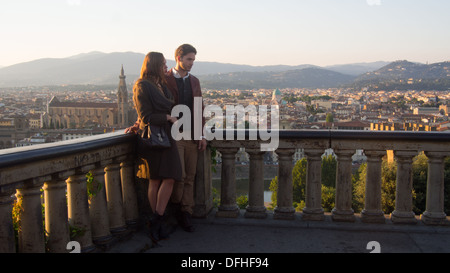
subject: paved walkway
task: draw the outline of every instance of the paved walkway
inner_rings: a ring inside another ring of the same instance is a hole
[[[160,246],[152,246],[152,242],[143,230],[133,234],[131,239],[119,243],[107,252],[114,253],[370,253],[373,248],[368,248],[369,242],[375,241],[381,253],[450,253],[450,226],[426,226],[420,222],[416,225],[394,225],[388,218],[385,224],[362,224],[358,216],[356,223],[339,223],[331,221],[330,215],[326,214],[326,220],[322,222],[305,221],[301,220],[301,214],[296,214],[296,220],[275,220],[270,212],[267,219],[246,219],[242,210],[240,217],[231,219],[215,218],[214,211],[205,219],[193,219],[197,230],[193,233],[188,233],[179,228],[171,235],[170,239],[159,242]]]

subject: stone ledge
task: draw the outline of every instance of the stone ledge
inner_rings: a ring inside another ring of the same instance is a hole
[[[324,212],[324,221],[309,221],[303,219],[303,213],[295,212],[293,220],[278,220],[274,218],[274,213],[271,211],[267,211],[267,217],[264,219],[257,219],[245,218],[245,210],[241,210],[237,218],[219,218],[215,217],[216,209],[213,209],[205,219],[194,219],[195,223],[200,224],[215,224],[232,225],[255,226],[280,227],[290,227],[337,230],[352,231],[356,231],[377,232],[381,231],[388,232],[403,232],[426,233],[435,233],[450,234],[450,217],[447,215],[447,220],[445,225],[437,226],[433,226],[427,225],[420,221],[420,216],[416,214],[417,224],[413,225],[403,224],[396,224],[392,222],[389,215],[385,214],[385,223],[363,223],[361,220],[361,214],[357,213],[354,214],[355,218],[355,222],[337,222],[332,220],[332,214],[328,212]]]

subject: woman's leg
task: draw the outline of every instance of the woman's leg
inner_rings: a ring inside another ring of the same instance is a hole
[[[171,196],[172,191],[173,187],[174,181],[173,179],[165,179],[161,181],[159,180],[150,180],[149,187],[148,195],[151,207],[152,207],[153,215],[150,221],[151,224],[150,229],[150,236],[154,242],[158,241],[161,239],[167,239],[169,236],[169,232],[165,230],[162,226],[163,216],[168,202]]]
[[[148,192],[148,197],[153,214],[154,213],[155,213],[157,206],[158,194],[161,183],[161,181],[159,180],[154,180],[150,179],[149,183]]]
[[[167,205],[172,193],[174,183],[174,179],[164,179],[161,184],[159,188],[159,191],[157,196],[156,211],[159,215],[163,215],[165,211]]]

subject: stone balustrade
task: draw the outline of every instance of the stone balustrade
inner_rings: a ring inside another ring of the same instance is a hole
[[[355,222],[355,214],[352,208],[352,174],[351,170],[352,158],[356,151],[362,148],[367,159],[367,171],[364,208],[361,214],[361,221],[368,223],[385,223],[386,219],[381,205],[381,168],[382,158],[389,150],[393,151],[398,164],[397,173],[395,209],[390,216],[393,223],[415,224],[417,220],[413,211],[412,186],[412,159],[422,151],[427,155],[429,164],[426,209],[420,218],[425,224],[436,225],[448,223],[444,209],[444,158],[450,155],[450,134],[438,132],[375,132],[371,131],[311,130],[286,131],[282,130],[279,134],[279,145],[275,152],[279,158],[278,176],[277,207],[275,207],[273,217],[277,219],[294,219],[293,196],[292,192],[293,186],[292,170],[293,166],[293,156],[295,149],[303,149],[307,159],[306,190],[305,206],[302,212],[302,220],[324,221],[324,210],[321,204],[321,157],[327,149],[332,148],[337,157],[336,190],[335,207],[332,211],[332,219],[336,221]],[[264,169],[259,148],[260,144],[268,142],[249,140],[232,140],[224,141],[214,140],[210,143],[222,154],[222,170],[221,201],[216,217],[234,217],[238,215],[235,193],[236,184],[234,174],[234,158],[238,148],[245,147],[250,159],[249,190],[248,199],[249,203],[244,217],[255,218],[265,218],[267,213],[263,207],[263,175]]]
[[[0,150],[0,252],[40,253],[45,252],[68,252],[67,247],[68,242],[73,240],[80,243],[82,253],[95,250],[97,246],[105,246],[126,233],[137,224],[139,215],[134,179],[135,177],[134,136],[121,133],[113,133],[75,140],[16,149]],[[19,224],[18,231],[18,249],[16,249],[12,213],[14,200],[18,202],[16,212]],[[45,204],[45,223],[43,224],[42,204]],[[88,172],[93,178],[87,183]],[[47,243],[44,239],[44,232],[46,236]]]
[[[74,240],[80,243],[82,252],[89,252],[108,245],[135,229],[139,221],[138,190],[135,186],[135,136],[117,132],[70,141],[27,147],[0,150],[0,252],[67,252],[67,242]],[[440,225],[447,221],[444,211],[444,158],[450,155],[450,134],[433,132],[311,131],[279,131],[280,142],[276,152],[279,161],[278,176],[277,206],[273,213],[275,219],[294,219],[292,184],[293,155],[296,149],[302,148],[307,158],[306,205],[302,212],[302,220],[321,221],[325,218],[321,202],[321,156],[326,149],[332,148],[337,156],[336,199],[332,215],[334,221],[355,221],[355,214],[352,207],[351,158],[357,149],[363,149],[367,160],[367,174],[365,206],[361,214],[361,222],[378,223],[386,221],[381,205],[381,160],[388,150],[393,150],[398,166],[395,209],[390,217],[394,223],[416,223],[416,218],[412,209],[412,158],[423,150],[427,156],[429,164],[426,210],[420,218],[425,224]],[[246,218],[266,218],[268,213],[264,205],[264,174],[263,153],[260,148],[261,140],[214,140],[210,142],[222,155],[222,175],[220,204],[215,217],[237,217],[240,213],[236,200],[235,156],[240,147],[244,147],[250,159],[248,206],[245,213]],[[205,217],[213,208],[211,174],[211,159],[208,151],[199,155],[195,188],[195,202],[194,217]],[[18,220],[18,242],[16,247],[13,225],[13,213]],[[44,221],[42,210],[45,206]],[[13,212],[13,202],[17,203]]]

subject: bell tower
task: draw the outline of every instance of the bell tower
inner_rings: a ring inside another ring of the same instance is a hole
[[[125,80],[126,76],[124,74],[123,64],[122,66],[121,71],[119,78],[120,79],[118,89],[118,119],[117,121],[119,126],[123,127],[127,127],[128,125],[128,93]]]

